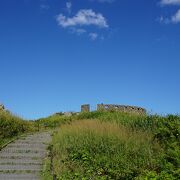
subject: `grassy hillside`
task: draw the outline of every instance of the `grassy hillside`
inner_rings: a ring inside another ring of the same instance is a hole
[[[37,127],[38,126],[41,128],[39,129],[43,129],[54,128],[59,127],[64,124],[70,123],[72,119],[72,117],[68,117],[61,114],[55,114],[48,117],[44,118],[41,118],[35,121]]]
[[[4,111],[0,111],[0,147],[5,143],[8,141],[12,138],[18,135],[26,132],[33,131],[34,129],[34,124],[31,122],[25,121],[19,117],[14,115],[9,112]]]
[[[54,135],[51,147],[53,157],[52,161],[53,173],[58,179],[138,179],[180,179],[180,140],[179,136],[180,130],[180,117],[170,115],[165,117],[159,116],[144,116],[125,113],[113,112],[94,112],[90,113],[85,113],[71,117],[71,123],[61,125],[61,127]],[[47,160],[44,167],[44,179],[49,179],[52,177],[49,166],[51,161]]]

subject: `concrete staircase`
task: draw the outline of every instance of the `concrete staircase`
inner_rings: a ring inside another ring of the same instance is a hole
[[[51,139],[50,132],[40,132],[42,133],[38,133],[27,135],[26,137],[22,137],[6,146],[1,152],[0,150],[0,180],[36,180],[40,179],[40,173],[42,169],[42,165],[44,157],[47,155],[47,146]]]

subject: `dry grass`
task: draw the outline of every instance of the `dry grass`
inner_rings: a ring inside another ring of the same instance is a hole
[[[65,134],[72,134],[70,133],[77,134],[77,135],[81,133],[84,134],[84,132],[87,132],[102,136],[109,136],[109,137],[113,136],[125,141],[131,139],[135,139],[140,143],[142,142],[151,140],[152,137],[150,133],[142,131],[133,131],[127,127],[120,124],[118,124],[115,122],[104,122],[94,119],[92,120],[81,120],[75,121],[71,124],[66,124],[61,127],[61,130],[59,135],[63,136]]]

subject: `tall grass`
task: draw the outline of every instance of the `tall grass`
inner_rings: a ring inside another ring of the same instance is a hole
[[[61,129],[58,133],[54,138],[52,143],[54,146],[53,152],[54,154],[54,162],[55,172],[59,179],[75,179],[73,178],[82,179],[124,179],[122,178],[130,179],[142,173],[146,169],[153,169],[155,165],[155,161],[154,158],[158,155],[161,150],[159,145],[155,142],[152,142],[151,134],[145,132],[139,131],[132,131],[128,128],[121,125],[117,125],[117,123],[103,122],[96,120],[80,120],[68,125],[63,125]]]
[[[165,124],[173,119],[177,126],[178,128],[180,120],[180,116],[176,115],[172,115],[162,116],[155,114],[157,115],[140,114],[121,112],[113,112],[93,111],[95,112],[82,113],[77,116],[76,115],[76,119],[80,119],[78,120],[85,119],[98,119],[102,121],[109,122],[115,122],[118,124],[120,124],[135,130],[139,129],[140,130],[154,132],[162,126],[162,124]]]
[[[144,114],[145,115],[141,114],[130,113],[122,112],[112,112],[106,111],[108,112],[99,111],[95,111],[93,112],[86,113],[82,113],[76,117],[78,118],[76,119],[97,119],[108,122],[115,122],[119,124],[124,125],[129,127],[134,128],[146,129],[146,130],[150,127],[152,127],[152,121],[150,120],[148,115]]]
[[[83,113],[71,117],[67,125],[65,118],[62,124],[60,116],[56,120],[62,125],[54,136],[52,143],[53,165],[57,179],[96,179],[136,179],[140,180],[149,179],[166,179],[173,180],[180,179],[180,140],[179,136],[180,132],[180,116],[174,115],[161,116],[157,115],[141,115],[117,112],[105,112],[95,111],[97,112]],[[45,171],[46,177],[50,178],[49,170],[46,165]]]

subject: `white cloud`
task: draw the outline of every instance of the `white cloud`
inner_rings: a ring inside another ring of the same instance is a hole
[[[72,3],[70,2],[66,2],[66,6],[68,13],[71,13]]]
[[[171,23],[175,24],[180,23],[180,9],[176,12],[177,13],[170,18],[167,18],[162,16],[159,18],[158,19],[159,22],[165,24],[171,24]]]
[[[180,23],[180,8],[173,17],[172,15],[171,22],[174,23]]]
[[[159,18],[158,17],[159,22],[166,24],[170,24],[173,23],[175,24],[180,23],[180,8],[176,13],[176,15],[175,13],[172,17],[168,17],[166,18],[162,16]],[[167,5],[180,5],[180,0],[161,0],[160,3],[162,6]]]
[[[67,17],[62,14],[59,14],[56,18],[57,21],[59,26],[61,26],[65,28],[67,27],[80,26],[88,26],[93,25],[102,28],[108,28],[108,25],[106,20],[104,16],[100,13],[96,13],[91,9],[81,9],[83,10],[79,10],[77,14],[75,16],[71,17]]]
[[[98,38],[98,34],[96,33],[89,33],[89,36],[91,40],[96,40]]]
[[[180,5],[180,0],[161,0],[160,4],[163,5]]]

